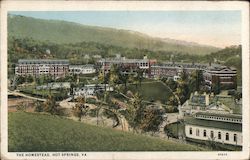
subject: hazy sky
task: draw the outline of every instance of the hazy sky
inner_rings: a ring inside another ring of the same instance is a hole
[[[68,12],[70,11],[50,12],[40,11],[32,12],[11,12],[9,13],[44,19],[55,19],[69,21],[89,25],[115,28],[133,30],[145,33],[151,36],[165,38],[169,38],[194,42],[221,47],[233,45],[237,45],[241,43],[241,15],[240,11],[76,11]]]

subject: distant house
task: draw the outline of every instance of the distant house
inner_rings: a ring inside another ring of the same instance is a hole
[[[96,72],[96,70],[94,66],[95,65],[88,64],[86,65],[70,65],[69,68],[69,73],[72,74],[91,74]]]
[[[101,59],[103,57],[100,55],[93,55],[92,57],[95,59]]]
[[[220,143],[225,144],[235,145],[238,146],[242,146],[242,115],[227,114],[205,113],[207,112],[199,112],[194,115],[194,117],[189,117],[184,120],[185,126],[185,131],[186,139],[189,140],[194,140],[211,141]]]
[[[84,57],[84,59],[88,59],[86,60],[90,59],[90,56],[87,54],[85,54]]]
[[[76,96],[86,96],[86,97],[95,95],[96,93],[96,92],[100,91],[104,91],[106,87],[106,91],[113,91],[113,87],[112,87],[107,84],[106,85],[104,84],[97,84],[99,85],[93,84],[89,84],[91,85],[86,85],[83,87],[78,87],[73,89],[73,94]]]
[[[44,85],[38,86],[36,88],[37,90],[46,89],[61,89],[59,88],[66,89],[70,89],[70,83],[68,82],[52,82],[54,83],[49,83]]]

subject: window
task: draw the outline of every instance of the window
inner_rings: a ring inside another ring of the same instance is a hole
[[[206,137],[206,130],[203,131],[203,136]]]
[[[199,129],[196,129],[196,136],[199,136]]]
[[[218,139],[221,139],[221,132],[218,132]]]
[[[210,137],[213,138],[214,138],[214,132],[212,130],[210,133]]]
[[[234,134],[234,142],[237,142],[237,134]]]
[[[192,134],[192,128],[190,126],[189,133],[191,136]]]
[[[229,133],[226,133],[226,140],[229,141]]]

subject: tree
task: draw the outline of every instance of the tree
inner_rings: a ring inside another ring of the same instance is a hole
[[[49,113],[53,115],[60,115],[62,114],[61,111],[60,107],[56,102],[54,97],[50,95],[49,95],[47,100],[44,104],[44,111]]]
[[[27,107],[27,104],[26,104],[23,102],[15,108],[19,111],[24,111],[22,112],[26,111]]]
[[[215,81],[212,85],[212,90],[214,93],[215,94],[219,94],[221,90],[221,87],[220,80],[217,76],[215,80]]]
[[[73,101],[74,99],[74,90],[75,86],[74,83],[70,83],[70,96],[71,94]]]
[[[168,99],[170,105],[173,106],[178,106],[178,101],[174,95],[173,95],[169,97],[169,101]]]
[[[88,111],[88,106],[84,103],[86,103],[85,98],[84,96],[81,96],[77,98],[77,100],[76,105],[72,108],[73,112],[74,115],[80,119],[77,120],[81,121],[82,116],[85,116],[86,115]]]
[[[144,71],[138,68],[136,72],[136,77],[135,78],[137,82],[139,82],[140,87],[141,87],[141,83],[143,79],[143,75]]]
[[[188,82],[188,76],[186,72],[184,71],[182,72],[180,77],[181,77],[177,82],[177,86],[176,90],[174,94],[176,94],[179,98],[180,103],[182,104],[189,98],[190,94]]]
[[[168,140],[170,136],[171,138],[172,136],[172,134],[170,130],[167,125],[164,127],[164,131],[167,136]]]
[[[137,93],[135,95],[131,94],[132,98],[131,96],[130,101],[126,111],[127,111],[127,115],[126,118],[130,126],[132,127],[133,131],[136,131],[137,132],[139,128],[140,123],[141,123],[142,116],[141,112],[142,113],[144,105],[142,104],[142,100],[141,96]]]
[[[124,84],[125,90],[126,92],[127,88],[127,83],[129,79],[129,75],[127,74],[120,74],[120,79],[123,84]]]
[[[25,77],[21,76],[18,76],[16,79],[16,83],[17,85],[22,84],[25,82]]]
[[[116,87],[119,83],[119,79],[120,75],[119,77],[120,72],[119,74],[119,69],[117,65],[112,65],[112,66],[109,73],[109,79],[108,77],[110,86],[112,86],[113,88],[117,88]]]
[[[164,114],[163,110],[156,108],[153,107],[153,106],[150,106],[146,107],[143,111],[143,113],[140,113],[143,115],[143,119],[141,120],[140,129],[141,129],[145,132],[151,132],[155,133],[155,132],[159,131],[160,128],[159,128],[163,121],[164,121],[163,114]]]
[[[27,83],[31,83],[35,80],[34,79],[32,75],[28,75],[27,77],[26,75],[26,81]]]
[[[201,70],[196,70],[192,72],[190,77],[189,84],[189,88],[190,92],[200,91],[200,87],[203,81],[203,77],[202,72]]]
[[[44,108],[42,104],[40,104],[42,103],[37,101],[35,104],[35,112],[43,112],[44,110]]]
[[[172,91],[175,91],[177,87],[177,82],[175,81],[171,78],[167,80],[166,79],[165,83],[168,87],[169,86]]]

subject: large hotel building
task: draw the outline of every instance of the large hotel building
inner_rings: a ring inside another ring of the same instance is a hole
[[[146,74],[143,74],[148,77],[151,77],[149,76],[151,72],[150,70],[152,65],[156,63],[156,60],[150,60],[145,55],[143,59],[127,59],[124,57],[120,57],[112,58],[100,59],[98,62],[99,67],[100,65],[101,70],[102,70],[105,72],[109,72],[111,68],[112,65],[116,65],[120,66],[121,70],[121,72],[129,74],[129,73],[133,73],[136,72],[137,69],[141,69],[145,71]]]
[[[145,55],[143,59],[127,59],[123,57],[100,59],[97,63],[101,70],[105,72],[109,72],[113,64],[120,66],[122,72],[126,74],[134,73],[139,69],[144,70],[144,77],[155,78],[160,78],[164,77],[169,78],[178,78],[181,72],[185,72],[189,74],[196,70],[201,70],[203,73],[203,77],[205,81],[205,86],[211,90],[213,86],[219,84],[221,89],[237,89],[237,72],[235,68],[214,64],[185,63],[166,63],[160,64],[155,61],[157,60],[148,59]],[[50,75],[55,78],[63,77],[68,73],[79,74],[87,74],[87,72],[85,73],[85,70],[90,68],[84,65],[80,66],[72,65],[71,67],[68,60],[24,60],[20,59],[15,69],[15,74],[23,76],[24,75],[40,76],[41,75]],[[91,66],[91,73],[95,72],[95,67]],[[81,69],[81,72],[74,72],[77,70]]]
[[[50,75],[54,78],[56,78],[65,77],[69,70],[69,61],[67,60],[50,60],[46,59],[38,60],[40,59],[29,60],[21,59],[17,61],[19,62],[15,68],[15,74],[20,76],[31,75],[37,77],[41,76],[42,75]]]
[[[203,77],[205,81],[205,85],[210,91],[214,86],[219,84],[221,89],[237,89],[237,72],[235,68],[231,67],[224,66],[217,64],[211,64],[189,63],[167,63],[159,64],[154,60],[148,59],[146,56],[142,59],[126,59],[125,57],[117,58],[112,58],[102,59],[98,61],[100,68],[105,72],[109,72],[112,65],[114,64],[118,65],[122,68],[122,72],[127,73],[135,72],[136,69],[144,69],[144,77],[155,78],[164,78],[162,77],[171,78],[177,80],[181,72],[186,72],[184,73],[190,74],[194,71],[199,70],[203,72]]]
[[[209,90],[210,89],[216,84],[219,84],[220,88],[223,89],[236,89],[237,87],[237,71],[235,68],[231,67],[224,66],[218,65],[213,65],[208,67],[204,70],[203,77],[204,77],[206,88],[207,86]]]

